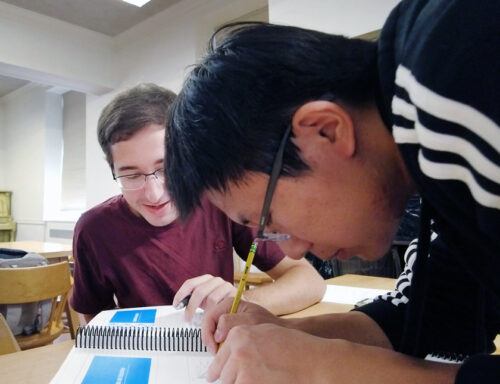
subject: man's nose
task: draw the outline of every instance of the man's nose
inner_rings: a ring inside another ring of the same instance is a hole
[[[165,191],[165,184],[154,175],[149,175],[146,179],[144,187],[145,196],[149,202],[154,203],[158,202],[162,197]]]

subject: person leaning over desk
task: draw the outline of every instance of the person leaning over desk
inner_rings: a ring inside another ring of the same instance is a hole
[[[111,198],[84,213],[76,225],[73,248],[75,261],[74,288],[71,303],[72,307],[89,319],[102,310],[115,308],[114,296],[120,308],[177,304],[188,295],[192,295],[186,310],[186,319],[191,320],[197,307],[208,308],[228,296],[233,296],[236,290],[233,284],[233,246],[239,255],[246,255],[254,236],[250,229],[231,221],[217,208],[207,201],[182,225],[177,219],[177,212],[164,185],[164,141],[166,113],[175,96],[172,92],[153,84],[141,84],[117,95],[103,110],[98,123],[98,138],[115,179],[122,190],[122,194]],[[268,242],[263,247],[256,264],[273,278],[276,282],[246,292],[244,296],[278,314],[294,312],[321,300],[326,284],[307,261],[287,258],[276,245]]]
[[[282,139],[287,143],[266,229],[291,235],[280,247],[307,250],[324,259],[358,256],[370,261],[380,258],[389,247],[408,197],[418,190],[423,201],[418,246],[409,252],[405,269],[394,292],[349,313],[299,319],[281,319],[250,303],[241,302],[238,314],[227,316],[231,300],[225,300],[205,314],[202,337],[212,351],[224,340],[208,372],[209,381],[219,377],[223,383],[329,382],[334,383],[500,383],[500,356],[491,356],[494,336],[500,331],[500,119],[500,22],[500,2],[455,0],[437,1],[400,1],[385,23],[378,44],[286,26],[255,24],[227,27],[214,36],[207,56],[192,70],[172,108],[166,143],[166,171],[171,181],[169,188],[182,217],[190,213],[205,196],[235,221],[253,227],[258,224],[272,164],[280,160],[276,153]],[[464,355],[463,364],[446,364],[423,360],[429,354]]]

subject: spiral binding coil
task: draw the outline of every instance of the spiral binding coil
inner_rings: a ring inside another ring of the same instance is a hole
[[[201,341],[201,329],[185,328],[149,327],[91,326],[87,325],[78,328],[76,333],[75,344],[77,348],[105,349],[116,350],[168,351],[185,352],[203,352],[208,351]]]

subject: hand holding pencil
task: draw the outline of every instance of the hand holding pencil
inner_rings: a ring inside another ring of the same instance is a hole
[[[251,265],[257,249],[257,245],[259,241],[276,241],[287,240],[291,237],[287,234],[277,233],[264,233],[268,222],[271,204],[276,186],[282,169],[284,152],[292,127],[290,123],[286,129],[275,156],[271,172],[265,194],[262,208],[259,220],[257,234],[250,248],[242,277],[239,283],[236,295],[232,303],[230,311],[230,315],[235,314],[238,310],[242,294],[245,287]],[[215,339],[217,339],[217,333],[213,326],[204,326],[202,330],[202,336],[205,342],[207,339],[207,332],[213,331]],[[205,343],[209,349],[211,347]],[[203,336],[205,330],[205,338]]]

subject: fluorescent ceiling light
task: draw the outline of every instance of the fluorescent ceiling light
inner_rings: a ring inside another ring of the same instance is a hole
[[[149,2],[151,0],[121,0],[123,1],[139,7],[141,7],[145,4]]]

